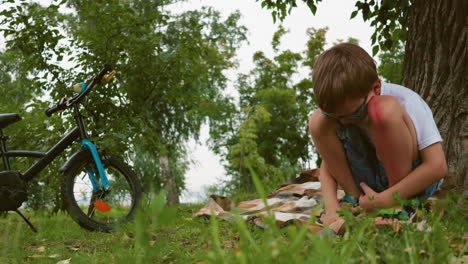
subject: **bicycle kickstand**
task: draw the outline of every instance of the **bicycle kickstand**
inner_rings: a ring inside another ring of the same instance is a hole
[[[35,233],[39,232],[37,230],[29,220],[17,209],[13,210],[18,213],[29,226]]]

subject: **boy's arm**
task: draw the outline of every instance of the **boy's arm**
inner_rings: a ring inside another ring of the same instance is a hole
[[[360,192],[353,179],[345,154],[343,147],[336,133],[338,124],[335,120],[331,120],[320,113],[321,109],[317,109],[309,118],[309,129],[312,139],[317,150],[327,165],[327,169],[331,178],[341,186],[347,194],[351,195],[356,198],[360,196]]]
[[[364,186],[365,195],[361,196],[359,202],[362,207],[369,210],[373,208],[387,208],[393,206],[396,202],[393,197],[393,193],[398,193],[399,197],[403,199],[408,199],[422,192],[428,187],[447,175],[448,169],[441,143],[438,142],[420,151],[422,163],[407,176],[397,183],[381,193],[376,193],[368,187]],[[375,196],[373,200],[370,196]]]
[[[320,172],[319,179],[321,183],[321,187],[325,208],[325,216],[321,219],[324,224],[328,225],[339,219],[340,217],[336,211],[341,208],[338,201],[337,196],[337,186],[336,182],[332,177],[329,172],[325,161],[323,160],[320,168]]]

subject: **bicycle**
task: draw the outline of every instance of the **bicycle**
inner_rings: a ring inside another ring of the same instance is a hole
[[[133,216],[142,196],[141,186],[137,176],[130,166],[122,160],[99,149],[89,140],[83,116],[81,115],[79,106],[95,85],[103,81],[108,82],[116,75],[107,64],[88,84],[83,82],[74,86],[76,94],[72,99],[63,98],[54,106],[46,110],[45,115],[50,116],[59,111],[73,108],[76,126],[57,143],[46,152],[41,152],[21,150],[7,150],[6,141],[10,138],[3,134],[2,129],[20,120],[20,116],[14,113],[0,114],[0,155],[3,161],[5,171],[0,172],[0,211],[16,211],[36,233],[37,231],[31,223],[18,209],[27,199],[28,182],[34,178],[58,156],[79,139],[82,145],[81,149],[74,153],[62,166],[59,171],[63,173],[61,188],[61,197],[64,207],[75,222],[85,229],[108,232],[112,230],[118,225],[129,220]],[[12,170],[10,160],[14,157],[39,158],[36,162],[23,173]]]

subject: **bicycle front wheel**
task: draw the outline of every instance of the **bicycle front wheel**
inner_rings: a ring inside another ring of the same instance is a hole
[[[62,187],[62,198],[65,208],[73,219],[81,226],[89,230],[109,232],[117,225],[124,223],[132,217],[138,205],[141,198],[141,186],[136,175],[129,165],[116,157],[105,155],[102,160],[106,174],[110,184],[110,189],[106,191],[100,190],[97,192],[93,192],[93,186],[88,173],[90,170],[95,172],[95,178],[99,182],[99,176],[93,159],[89,156],[76,162],[65,172]]]

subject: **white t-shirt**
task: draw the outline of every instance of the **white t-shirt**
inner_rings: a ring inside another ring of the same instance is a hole
[[[406,111],[413,123],[416,131],[418,145],[418,149],[421,150],[435,143],[443,141],[442,140],[440,133],[435,123],[432,112],[426,102],[415,92],[403,86],[389,83],[382,82],[381,95],[386,95],[393,96],[402,106]]]

